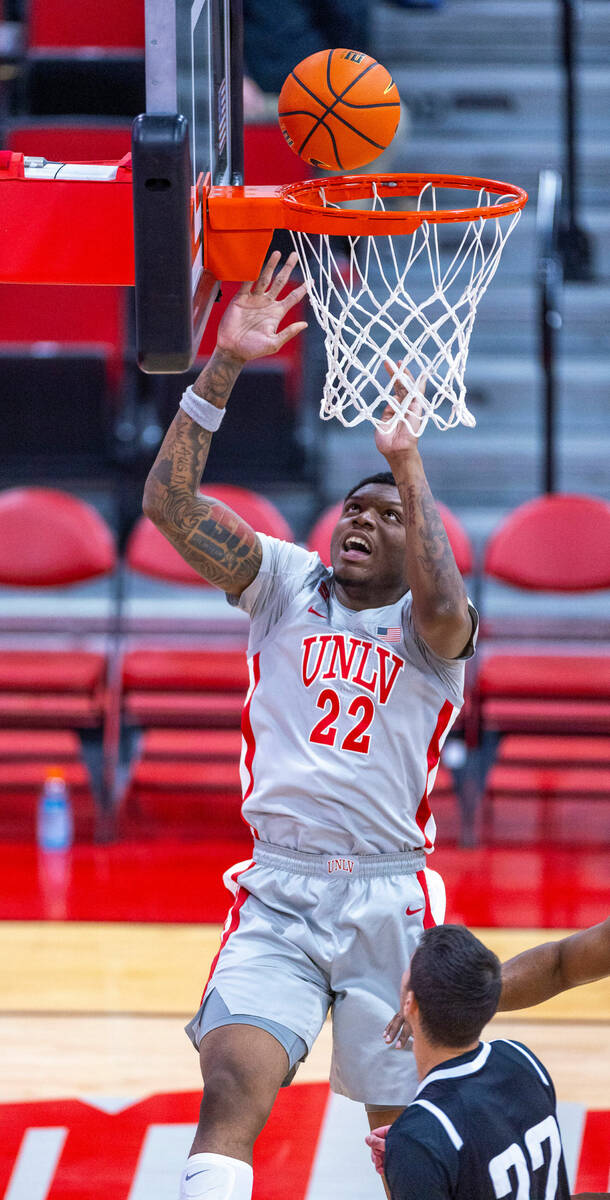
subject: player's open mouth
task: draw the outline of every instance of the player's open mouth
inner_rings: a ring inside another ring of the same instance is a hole
[[[353,534],[349,534],[344,540],[342,548],[344,556],[351,560],[357,560],[371,556],[372,548],[366,539],[360,535]]]

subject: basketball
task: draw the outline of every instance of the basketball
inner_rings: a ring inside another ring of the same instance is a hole
[[[285,140],[294,152],[313,166],[338,171],[349,171],[373,162],[389,144],[397,131],[400,118],[400,99],[396,85],[387,69],[365,53],[347,49],[331,49],[318,52],[301,61],[291,72],[282,86],[278,104],[279,123]]]

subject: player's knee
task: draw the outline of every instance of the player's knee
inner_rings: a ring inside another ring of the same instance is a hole
[[[201,1122],[206,1123],[221,1124],[230,1123],[233,1128],[240,1127],[246,1136],[254,1140],[264,1125],[275,1097],[275,1089],[265,1085],[265,1081],[250,1070],[246,1064],[228,1060],[217,1064],[204,1076],[204,1091],[201,1109]]]

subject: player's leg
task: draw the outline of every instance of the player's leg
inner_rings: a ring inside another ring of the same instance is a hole
[[[180,1200],[222,1195],[227,1200],[250,1200],[252,1189],[252,1153],[254,1144],[268,1117],[279,1089],[289,1070],[290,1060],[285,1047],[265,1030],[250,1024],[223,1025],[205,1034],[200,1045],[200,1059],[204,1088],[199,1122],[187,1164],[182,1177]]]
[[[375,1129],[385,1127],[394,1123],[404,1110],[404,1107],[384,1107],[373,1105],[365,1105],[371,1132]],[[384,1176],[381,1176],[383,1184],[387,1196],[390,1197],[390,1193]]]

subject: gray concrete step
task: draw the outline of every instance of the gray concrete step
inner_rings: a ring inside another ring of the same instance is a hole
[[[498,273],[480,303],[472,336],[471,347],[479,353],[518,353],[535,354],[538,344],[538,318],[536,290],[533,285],[521,284],[505,287]],[[610,327],[610,287],[604,284],[594,285],[567,284],[564,289],[562,308],[563,324],[558,341],[560,352],[565,355],[586,355],[607,360],[609,348],[608,331]]]
[[[550,64],[559,61],[561,5],[554,0],[452,0],[442,8],[434,11],[403,9],[381,4],[374,7],[374,54],[390,68],[396,61],[418,64],[505,63],[520,66],[526,63]],[[606,63],[610,38],[610,6],[606,0],[586,0],[583,4],[582,36],[579,51],[580,62],[590,65]]]
[[[540,169],[548,167],[563,169],[563,150],[559,140],[521,135],[515,136],[495,137],[488,134],[482,137],[417,136],[407,139],[399,160],[394,163],[393,169],[410,172],[430,172],[480,176],[516,184],[526,189],[533,201],[536,194]],[[607,209],[610,173],[610,138],[586,138],[580,143],[581,177],[581,202],[584,207]]]
[[[543,374],[538,356],[526,357],[481,355],[474,352],[470,355],[466,371],[468,406],[476,417],[478,430],[493,429],[499,433],[515,429],[516,425],[525,432],[536,433],[542,429],[543,387]],[[610,374],[606,358],[562,357],[557,366],[557,421],[560,434],[568,438],[578,431],[606,435],[610,429]]]
[[[396,65],[393,73],[402,99],[408,108],[413,134],[424,136],[431,133],[484,136],[492,132],[496,136],[518,136],[520,131],[532,134],[560,137],[563,129],[563,73],[558,65],[488,65],[488,60],[476,66],[461,64],[435,71],[423,65]],[[608,129],[608,114],[610,107],[610,76],[606,67],[580,67],[578,74],[578,105],[580,130],[589,136],[604,135]]]
[[[495,279],[505,286],[515,283],[531,282],[536,277],[538,247],[536,241],[536,197],[534,193],[505,245]],[[579,223],[591,241],[595,279],[600,283],[610,280],[610,206],[605,210],[589,208],[579,214]],[[465,225],[458,223],[449,223],[437,229],[443,264],[448,263],[457,251],[464,235]],[[412,266],[409,277],[418,296],[431,275],[427,258],[423,254]],[[395,245],[401,249],[397,252],[405,256],[409,252],[407,243],[395,238]]]
[[[482,505],[511,507],[543,491],[543,452],[540,438],[533,433],[507,432],[472,430],[461,427],[444,433],[428,428],[423,436],[421,449],[427,476],[434,494],[454,508]],[[610,437],[583,433],[557,439],[557,490],[583,492],[607,497],[609,484]],[[327,429],[321,441],[324,478],[328,480],[330,498],[346,492],[356,479],[383,468],[374,446],[372,427],[344,429],[337,425]]]

